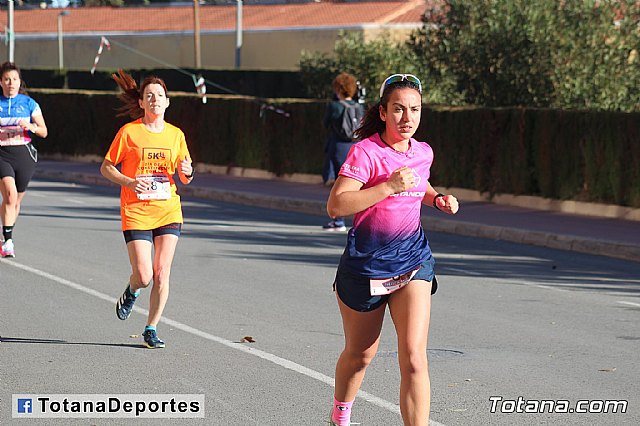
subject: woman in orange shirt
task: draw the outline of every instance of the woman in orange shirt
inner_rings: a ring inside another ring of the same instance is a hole
[[[181,206],[173,176],[177,172],[182,184],[189,184],[193,178],[193,168],[183,132],[178,128],[164,121],[164,115],[169,103],[166,86],[163,80],[152,76],[145,78],[139,89],[131,76],[120,70],[112,76],[123,92],[118,96],[124,105],[119,109],[119,116],[128,115],[135,120],[121,127],[115,137],[100,169],[103,176],[122,187],[120,196],[122,227],[132,270],[128,286],[116,304],[116,313],[119,319],[127,320],[141,289],[149,286],[153,280],[150,297],[148,321],[143,336],[147,348],[163,348],[166,344],[157,337],[156,328],[168,298],[170,270],[183,221]],[[120,164],[121,171],[115,167]]]

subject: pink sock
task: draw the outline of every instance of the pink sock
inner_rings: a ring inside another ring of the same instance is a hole
[[[331,417],[332,421],[338,426],[348,426],[350,422],[351,409],[354,401],[348,402],[343,402],[337,401],[334,396],[334,404],[332,413]]]

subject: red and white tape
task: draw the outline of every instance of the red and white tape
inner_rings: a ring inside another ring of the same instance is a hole
[[[194,82],[196,89],[197,93],[202,97],[202,104],[207,103],[206,90],[206,84],[204,78],[200,75],[197,80],[194,77]]]
[[[101,39],[100,45],[96,56],[94,60],[94,64],[92,68],[91,69],[91,74],[93,75],[95,71],[104,47],[106,46],[107,50],[110,50],[110,44],[108,40],[103,36]]]

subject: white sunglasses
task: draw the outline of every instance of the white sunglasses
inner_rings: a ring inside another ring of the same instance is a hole
[[[387,86],[391,84],[400,82],[405,80],[417,86],[420,93],[422,94],[422,88],[421,81],[415,76],[411,74],[393,74],[385,79],[380,88],[380,99],[383,96],[384,90]]]

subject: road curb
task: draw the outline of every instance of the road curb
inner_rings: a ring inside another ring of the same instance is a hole
[[[307,200],[302,200],[284,196],[280,197],[275,197],[257,193],[219,190],[214,188],[204,188],[200,187],[180,186],[179,191],[180,195],[239,204],[281,210],[298,212],[316,215],[326,216],[326,203]]]
[[[640,262],[640,247],[609,241],[591,239],[577,236],[561,235],[543,232],[465,222],[445,218],[423,217],[422,222],[424,228],[428,231],[507,241],[516,243],[610,257],[637,262]],[[194,186],[179,186],[179,191],[181,195],[204,199],[272,209],[297,212],[322,216],[326,216],[326,203],[317,201],[296,199],[284,196],[276,197],[256,193],[220,190],[215,188],[206,188]],[[117,186],[99,175],[74,172],[68,172],[36,169],[35,177],[92,185],[109,186]]]
[[[466,236],[492,239],[512,242],[521,244],[537,246],[595,255],[599,255],[637,262],[640,261],[640,247],[636,246],[621,244],[617,242],[592,239],[576,236],[555,234],[537,231],[531,231],[514,228],[486,225],[430,217],[422,219],[423,226],[427,231],[447,233]]]

